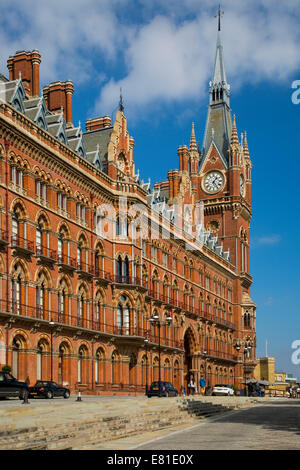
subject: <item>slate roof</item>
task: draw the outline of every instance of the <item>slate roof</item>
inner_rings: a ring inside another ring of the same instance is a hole
[[[83,133],[83,140],[85,147],[87,155],[89,155],[89,158],[93,158],[92,157],[91,153],[98,150],[100,157],[102,166],[107,162],[108,154],[108,147],[113,129],[113,127],[107,127],[93,131]]]
[[[218,32],[214,69],[212,79],[209,84],[210,90],[210,103],[208,111],[205,131],[203,143],[203,156],[205,157],[212,141],[214,141],[227,166],[229,158],[228,151],[230,140],[232,124],[230,110],[230,102],[229,98],[230,92],[230,85],[227,83],[220,31]],[[213,92],[218,90],[222,94],[222,98],[214,101],[212,100]]]

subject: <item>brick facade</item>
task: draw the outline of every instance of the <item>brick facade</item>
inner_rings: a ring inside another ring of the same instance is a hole
[[[193,128],[190,146],[178,147],[179,170],[168,171],[168,180],[156,184],[153,191],[136,176],[133,157],[134,139],[129,135],[123,107],[117,112],[115,122],[111,123],[108,116],[87,121],[85,133],[72,124],[72,82],[56,82],[44,88],[42,97],[36,97],[38,71],[26,72],[26,90],[13,68],[18,64],[18,71],[27,70],[32,55],[39,64],[40,54],[19,53],[9,59],[10,79],[3,82],[7,98],[0,103],[0,213],[1,217],[0,256],[0,365],[11,364],[13,373],[21,380],[51,379],[51,355],[53,360],[53,380],[69,386],[73,390],[80,389],[103,394],[144,393],[146,383],[159,379],[159,351],[161,379],[171,381],[179,390],[193,375],[196,383],[203,374],[210,384],[221,383],[240,384],[245,374],[251,374],[255,364],[255,305],[250,297],[249,250],[249,224],[251,216],[251,164],[246,137],[242,144],[237,137],[235,120],[232,126],[228,164],[224,164],[214,140],[205,154],[198,151]],[[187,220],[185,208],[189,210],[189,225],[195,234],[196,223],[194,210],[200,200],[204,202],[203,241],[193,239],[192,247],[183,228]],[[223,174],[222,186],[218,192],[210,193],[205,190],[205,179],[212,170]],[[183,215],[169,223],[160,208],[164,205],[181,209]],[[160,328],[149,320],[155,313],[161,320]],[[247,354],[243,355],[243,345],[252,345]],[[241,191],[241,177],[246,187]],[[166,320],[170,315],[172,319],[170,325]],[[8,91],[14,87],[14,95]]]

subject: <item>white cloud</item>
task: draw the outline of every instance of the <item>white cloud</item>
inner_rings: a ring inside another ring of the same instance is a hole
[[[200,100],[207,92],[209,78],[212,72],[216,40],[216,21],[213,17],[219,3],[208,0],[173,0],[165,2],[150,0],[143,2],[136,0],[50,0],[32,0],[18,1],[2,0],[0,20],[0,69],[5,72],[7,57],[19,49],[39,49],[42,54],[41,78],[42,84],[55,80],[71,79],[78,84],[106,77],[105,83],[99,82],[99,93],[95,105],[95,112],[102,114],[110,113],[116,104],[120,86],[123,88],[126,110],[133,114],[142,109],[144,113],[155,110],[158,102],[162,105],[187,100]],[[299,29],[299,0],[287,0],[283,3],[275,0],[254,0],[248,3],[237,0],[224,0],[221,8],[226,12],[222,20],[222,31],[227,77],[234,90],[242,84],[255,83],[265,79],[275,82],[289,78],[300,66],[300,56],[298,51]]]
[[[179,20],[178,1],[171,2],[172,13],[170,17],[160,15],[152,18],[147,25],[142,25],[130,40],[128,49],[124,51],[127,67],[125,78],[117,80],[113,78],[102,88],[96,107],[98,112],[111,107],[115,100],[121,85],[130,110],[135,110],[146,104],[159,100],[164,102],[182,100],[193,98],[198,100],[207,92],[208,80],[212,73],[216,40],[216,25],[212,16],[212,9],[206,8],[212,3],[207,1],[201,2],[202,10],[199,14],[199,2],[192,0],[185,0],[181,6],[181,11],[197,12],[198,16]],[[257,1],[244,3],[228,0],[222,26],[222,32],[227,78],[235,89],[241,84],[254,83],[264,80],[276,82],[285,79],[300,66],[300,59],[297,42],[299,36],[298,21],[293,10],[295,2],[288,0],[286,9],[278,6],[274,1],[266,0],[262,3]]]
[[[267,306],[269,306],[274,304],[274,298],[271,296],[270,296],[264,301],[264,305]]]
[[[281,239],[280,235],[276,234],[274,235],[259,237],[257,241],[259,245],[274,245],[279,243]]]

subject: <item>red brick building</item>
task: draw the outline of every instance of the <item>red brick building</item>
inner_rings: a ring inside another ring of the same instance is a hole
[[[99,393],[144,393],[146,383],[159,379],[173,382],[179,390],[193,376],[197,384],[202,374],[212,386],[217,383],[239,384],[246,375],[251,374],[255,365],[255,305],[250,297],[249,250],[249,226],[251,215],[251,165],[246,136],[239,142],[235,119],[232,123],[221,41],[218,33],[215,63],[210,89],[210,99],[203,148],[198,148],[193,125],[189,146],[178,147],[179,169],[169,171],[167,180],[155,185],[145,184],[135,172],[133,156],[134,140],[129,134],[122,101],[113,123],[108,116],[87,120],[85,132],[72,124],[73,82],[51,82],[40,95],[39,72],[41,57],[38,51],[21,51],[8,59],[9,79],[0,74],[0,213],[1,217],[0,254],[0,365],[10,364],[14,375],[23,380],[50,379],[52,362],[53,380],[68,385],[73,390],[79,389]],[[161,323],[151,321],[154,315]]]

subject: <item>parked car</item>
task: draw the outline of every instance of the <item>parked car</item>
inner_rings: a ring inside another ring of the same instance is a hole
[[[26,398],[28,398],[29,392],[28,384],[25,382],[19,381],[8,372],[0,372],[0,397],[4,398],[9,397],[18,397],[23,400]]]
[[[37,381],[34,386],[30,387],[29,388],[29,396],[32,397],[44,397],[50,399],[54,397],[63,397],[66,399],[70,397],[70,391],[69,389],[56,384],[55,382],[51,381]]]
[[[168,397],[174,396],[178,396],[178,392],[176,388],[169,382],[167,382],[161,381],[161,396]],[[147,395],[150,399],[151,396],[159,396],[159,382],[157,381],[158,382],[153,382],[148,390]]]
[[[229,385],[223,385],[217,384],[213,387],[212,391],[212,395],[215,396],[232,396],[234,395],[234,391],[232,387]]]

